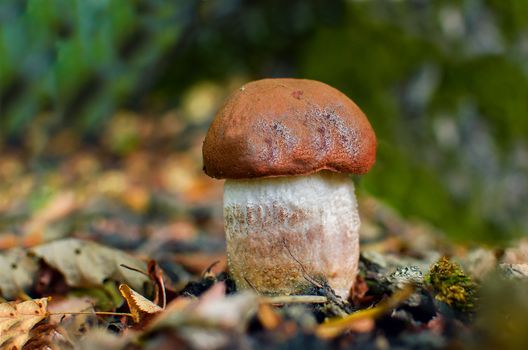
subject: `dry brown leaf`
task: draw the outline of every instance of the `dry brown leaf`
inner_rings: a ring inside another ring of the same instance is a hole
[[[32,300],[16,303],[0,303],[0,349],[16,350],[21,349],[30,338],[30,331],[35,325],[47,317],[47,310],[48,298]]]
[[[150,316],[158,313],[164,310],[159,306],[146,298],[140,294],[133,290],[126,284],[122,284],[118,287],[121,293],[125,300],[126,300],[133,318],[134,322],[139,323],[145,319],[145,316]]]

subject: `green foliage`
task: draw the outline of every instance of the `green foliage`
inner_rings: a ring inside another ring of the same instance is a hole
[[[528,28],[528,17],[524,14],[528,13],[528,2],[521,0],[487,0],[486,2],[492,11],[496,14],[502,30],[505,35],[509,40],[514,41],[519,39],[519,35]]]
[[[4,2],[0,7],[0,14],[5,13],[0,30],[0,53],[2,57],[0,65],[0,91],[4,92],[4,103],[2,113],[8,117],[0,119],[0,129],[11,135],[20,134],[31,120],[43,110],[48,110],[52,106],[55,124],[66,122],[89,130],[98,126],[100,121],[110,115],[114,109],[140,88],[143,80],[150,77],[160,59],[178,39],[187,23],[185,14],[190,6],[182,1],[171,2],[171,7],[160,1],[150,1],[141,8],[141,2],[116,0],[98,1],[31,0],[24,4],[15,0]]]
[[[474,100],[483,116],[488,122],[498,143],[507,150],[515,140],[528,135],[528,118],[520,118],[519,116],[528,115],[528,79],[521,66],[503,56],[493,55],[489,55],[469,59],[461,62],[448,62],[445,66],[445,72],[431,104],[431,113],[452,108],[466,100]]]
[[[436,299],[462,311],[468,311],[474,308],[476,288],[476,284],[464,273],[459,265],[450,261],[447,257],[442,257],[440,260],[431,266],[429,272],[425,277],[426,283],[434,290]]]

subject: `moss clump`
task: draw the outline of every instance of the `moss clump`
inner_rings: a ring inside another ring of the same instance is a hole
[[[447,257],[443,257],[430,267],[429,273],[425,277],[426,283],[431,286],[436,294],[435,298],[440,301],[445,303],[452,307],[462,311],[468,311],[474,308],[475,295],[476,291],[476,284],[472,281],[470,277],[465,274],[459,265],[450,261]]]

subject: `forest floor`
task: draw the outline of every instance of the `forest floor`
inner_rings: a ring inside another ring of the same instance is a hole
[[[67,133],[50,141],[37,153],[8,151],[0,157],[0,349],[171,349],[175,348],[208,349],[304,349],[528,349],[528,241],[520,241],[501,248],[471,246],[451,243],[442,233],[422,222],[405,220],[388,206],[364,193],[360,193],[360,213],[362,219],[360,273],[349,300],[342,300],[322,281],[313,285],[302,298],[267,298],[252,291],[237,291],[227,272],[222,217],[222,182],[208,178],[201,172],[201,131],[188,130],[186,140],[173,141],[182,129],[142,124],[143,132],[132,136],[106,137],[97,148],[79,144]],[[165,134],[153,136],[153,129],[164,130]]]

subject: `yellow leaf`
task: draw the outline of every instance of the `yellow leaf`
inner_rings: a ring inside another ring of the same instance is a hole
[[[48,298],[32,300],[16,303],[0,303],[0,349],[18,350],[22,349],[23,345],[30,339],[30,331],[35,325],[47,317],[47,308]]]
[[[133,318],[134,322],[139,323],[143,319],[145,315],[150,315],[155,314],[164,310],[159,306],[133,290],[126,284],[122,284],[118,287],[120,291],[125,300],[126,300]]]
[[[269,330],[273,330],[277,328],[280,324],[282,320],[280,316],[274,311],[272,307],[268,304],[260,303],[258,309],[257,316],[259,320],[265,329]]]

